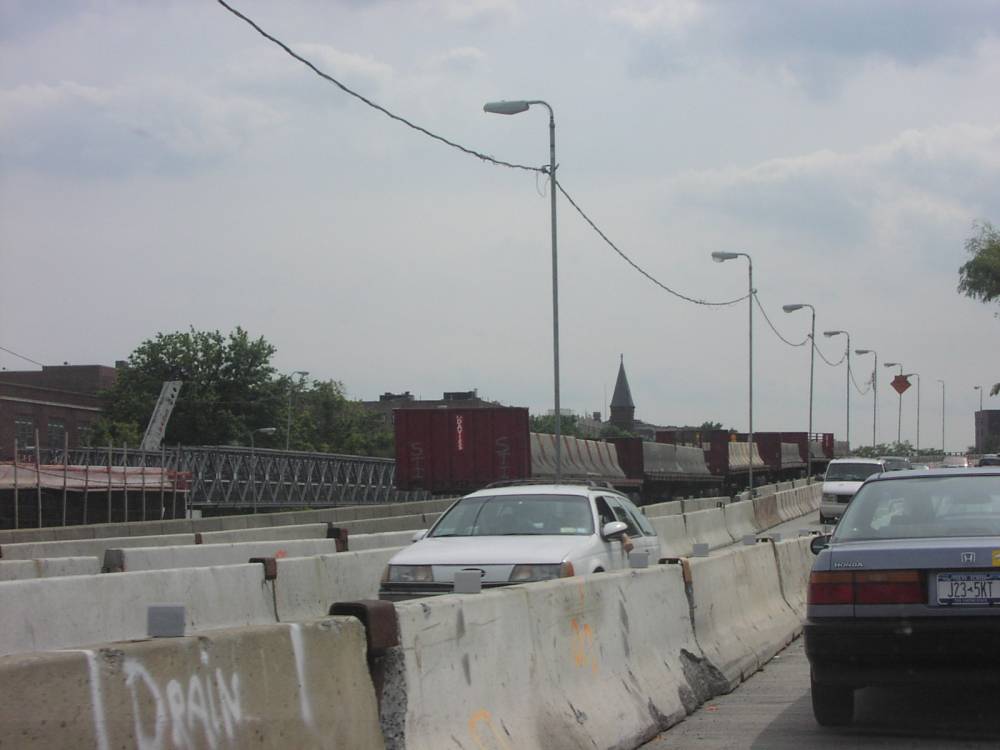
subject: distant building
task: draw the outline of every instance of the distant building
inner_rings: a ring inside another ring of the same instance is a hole
[[[67,436],[71,449],[86,441],[86,433],[102,413],[102,405],[98,393],[114,385],[117,375],[116,368],[99,365],[64,365],[60,366],[43,366],[41,370],[23,371],[0,371],[0,458],[7,460],[13,459],[15,440],[21,451],[36,445],[36,430],[40,448],[63,448]]]
[[[624,369],[623,356],[622,354],[614,392],[610,406],[610,414],[609,423],[627,432],[631,432],[633,428],[635,419],[635,405],[633,401],[627,377]]]
[[[431,400],[416,399],[409,391],[398,393],[387,392],[382,394],[377,401],[361,401],[364,408],[379,415],[386,425],[392,426],[392,413],[394,409],[429,408],[477,408],[503,406],[500,402],[483,400],[478,395],[478,390],[467,391],[444,392],[441,399]]]
[[[1000,410],[982,410],[975,412],[975,454],[1000,452]]]

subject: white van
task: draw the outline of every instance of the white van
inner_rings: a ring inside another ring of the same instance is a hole
[[[880,459],[851,457],[831,460],[823,480],[820,510],[820,524],[836,523],[843,513],[849,502],[868,476],[886,471],[885,463]]]

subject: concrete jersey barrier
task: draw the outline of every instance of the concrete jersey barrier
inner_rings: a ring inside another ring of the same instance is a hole
[[[726,529],[734,541],[739,541],[745,536],[754,535],[760,530],[756,522],[753,503],[748,501],[744,501],[727,505],[723,509]]]
[[[715,549],[732,544],[734,540],[727,530],[723,508],[713,508],[683,514],[685,520],[687,536],[692,543],[707,543],[710,549]]]
[[[783,595],[774,554],[769,541],[749,547],[742,546],[722,551],[708,558],[689,558],[695,633],[703,654],[720,671],[730,690],[758,669],[791,640],[800,627],[799,618],[788,605]]]
[[[668,558],[675,558],[687,556],[692,553],[692,542],[688,536],[684,516],[679,514],[671,516],[658,516],[648,519],[657,532],[660,543],[661,557]]]
[[[106,538],[111,537],[144,536],[233,530],[269,526],[332,522],[338,524],[342,522],[395,516],[440,513],[452,504],[456,497],[403,503],[349,506],[321,509],[170,520],[121,522],[32,529],[0,530],[0,545],[17,543]]]
[[[682,503],[678,500],[642,506],[641,510],[646,516],[650,518],[667,515],[676,515],[682,513]]]
[[[805,617],[808,582],[814,558],[809,548],[811,537],[803,536],[773,543],[782,589],[786,602],[801,621]]]
[[[281,750],[288,748],[360,748],[378,750],[384,746],[379,726],[375,693],[366,662],[364,628],[357,619],[336,617],[300,624],[270,625],[213,631],[199,636],[118,643],[100,647],[0,658],[0,723],[5,738],[20,748],[140,748],[144,750],[246,748]]]
[[[26,560],[0,560],[0,582],[7,581],[79,575],[92,575],[100,572],[101,564],[97,557],[61,557]]]
[[[144,638],[147,634],[147,606],[156,603],[184,603],[187,632],[276,622],[272,584],[264,580],[264,568],[259,563],[227,566],[63,577],[1,582],[0,590],[0,655],[85,646],[91,644]]]
[[[756,524],[759,530],[763,531],[778,525],[784,521],[778,511],[778,502],[776,494],[765,497],[758,497],[752,499]]]
[[[657,566],[650,569],[580,577],[491,590],[476,596],[444,596],[396,605],[401,645],[390,651],[382,708],[382,721],[387,750],[484,749],[633,748],[685,717],[710,692],[708,670],[698,655],[680,566]]]
[[[109,537],[97,539],[87,539],[46,542],[29,542],[0,545],[0,559],[28,559],[62,557],[96,557],[102,560],[106,549],[114,548],[160,546],[170,546],[194,544],[196,540],[194,534],[177,534],[171,535],[136,537]]]
[[[301,558],[285,558],[277,561],[277,577],[274,582],[274,609],[280,621],[293,621],[323,616],[329,612],[330,605],[337,601],[376,599],[381,578],[388,561],[401,548],[383,548],[356,552],[343,552],[332,555]]]
[[[716,497],[710,497],[708,498],[688,498],[680,501],[684,513],[717,508],[721,504],[728,503],[728,498]]]
[[[105,552],[102,571],[114,573],[119,572],[204,567],[247,563],[251,558],[266,557],[280,558],[332,554],[337,552],[338,539],[318,539],[259,541],[233,543],[190,545],[171,547],[157,547],[110,549]]]

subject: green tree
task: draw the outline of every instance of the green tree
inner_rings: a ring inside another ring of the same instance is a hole
[[[315,381],[311,388],[302,391],[295,403],[291,444],[294,449],[334,453],[391,457],[394,452],[394,439],[392,431],[379,415],[368,411],[358,402],[347,399],[342,383],[331,381]]]
[[[250,429],[265,426],[281,426],[285,391],[280,380],[274,380],[274,369],[269,362],[276,349],[261,337],[252,340],[244,329],[238,327],[226,336],[218,331],[196,331],[161,333],[141,343],[129,358],[127,366],[120,371],[115,385],[105,393],[106,417],[112,437],[120,438],[124,425],[132,425],[141,433],[147,424],[164,381],[179,380],[184,383],[166,429],[165,442],[185,445],[247,443]]]
[[[634,437],[633,433],[624,430],[618,426],[608,423],[602,426],[600,433],[600,438],[629,437]]]
[[[530,424],[530,431],[540,433],[555,434],[555,415],[547,414],[545,415],[531,415],[529,420]],[[579,432],[576,416],[563,414],[561,418],[560,423],[560,431],[562,435],[577,436]]]
[[[1000,302],[1000,232],[988,222],[978,222],[973,225],[976,234],[965,241],[965,247],[971,258],[960,267],[958,289],[962,294],[985,303]],[[991,387],[990,395],[1000,394],[1000,382]]]

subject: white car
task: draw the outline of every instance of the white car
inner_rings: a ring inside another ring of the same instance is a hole
[[[887,471],[883,460],[857,457],[830,460],[823,482],[819,519],[821,524],[837,523],[853,496],[869,476]]]
[[[479,571],[483,588],[494,587],[628,568],[629,560],[626,542],[634,546],[633,552],[647,552],[652,563],[659,559],[660,545],[654,528],[626,496],[607,487],[567,484],[522,484],[483,489],[461,498],[444,513],[429,531],[390,560],[382,579],[378,598],[393,601],[452,592],[457,571]]]

